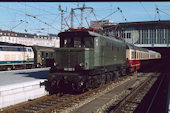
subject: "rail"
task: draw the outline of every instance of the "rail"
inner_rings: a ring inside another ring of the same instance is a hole
[[[133,96],[139,92],[139,90],[144,89],[146,86],[147,88],[147,83],[151,81],[153,77],[154,76],[151,76],[147,79],[148,80],[144,82],[140,85],[134,89],[126,96],[115,106],[114,106],[110,112],[112,113],[116,113],[121,110],[122,106],[124,106],[126,102],[129,102],[132,97]]]
[[[100,92],[113,83],[116,83],[123,80],[124,79],[125,79],[129,76],[125,76],[121,77],[100,87],[94,89],[86,92],[82,94],[74,95],[72,95],[66,94],[70,96],[65,96],[65,93],[62,97],[61,94],[46,96],[30,101],[26,102],[28,103],[17,105],[19,106],[14,106],[8,109],[3,109],[5,110],[1,112],[3,113],[21,113],[25,112],[40,113],[45,113],[54,111],[62,109],[62,107],[69,106],[70,104],[78,102],[82,100],[83,99],[87,99],[85,98],[89,97],[95,93],[96,93]]]

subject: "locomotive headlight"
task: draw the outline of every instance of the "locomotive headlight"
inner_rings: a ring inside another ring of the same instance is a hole
[[[80,84],[82,87],[84,83],[82,82]]]
[[[84,63],[80,63],[79,66],[82,67],[84,66]]]
[[[54,66],[56,66],[58,64],[54,62]]]

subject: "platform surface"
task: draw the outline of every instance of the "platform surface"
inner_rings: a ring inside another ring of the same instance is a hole
[[[37,80],[46,80],[46,77],[49,72],[49,68],[37,68],[33,69],[21,70],[3,71],[0,71],[0,86],[4,86],[8,85],[21,83],[26,82]]]
[[[40,83],[44,82],[46,79],[46,77],[49,72],[49,68],[37,68],[35,69],[20,70],[6,71],[1,71],[0,74],[0,109],[4,107],[5,107],[26,101],[30,99],[34,99],[45,95],[49,93],[45,90],[45,86],[40,85]]]

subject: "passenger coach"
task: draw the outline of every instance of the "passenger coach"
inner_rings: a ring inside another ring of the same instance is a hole
[[[128,65],[130,73],[131,72],[135,71],[142,67],[148,63],[152,63],[150,62],[153,61],[156,59],[161,59],[161,54],[157,52],[150,50],[144,48],[138,47],[134,45],[127,43],[126,50],[127,65]]]

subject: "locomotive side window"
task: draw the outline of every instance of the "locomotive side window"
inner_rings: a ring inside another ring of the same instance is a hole
[[[84,37],[85,43],[85,47],[88,48],[93,48],[94,46],[93,38],[91,37],[86,37],[85,39]]]

